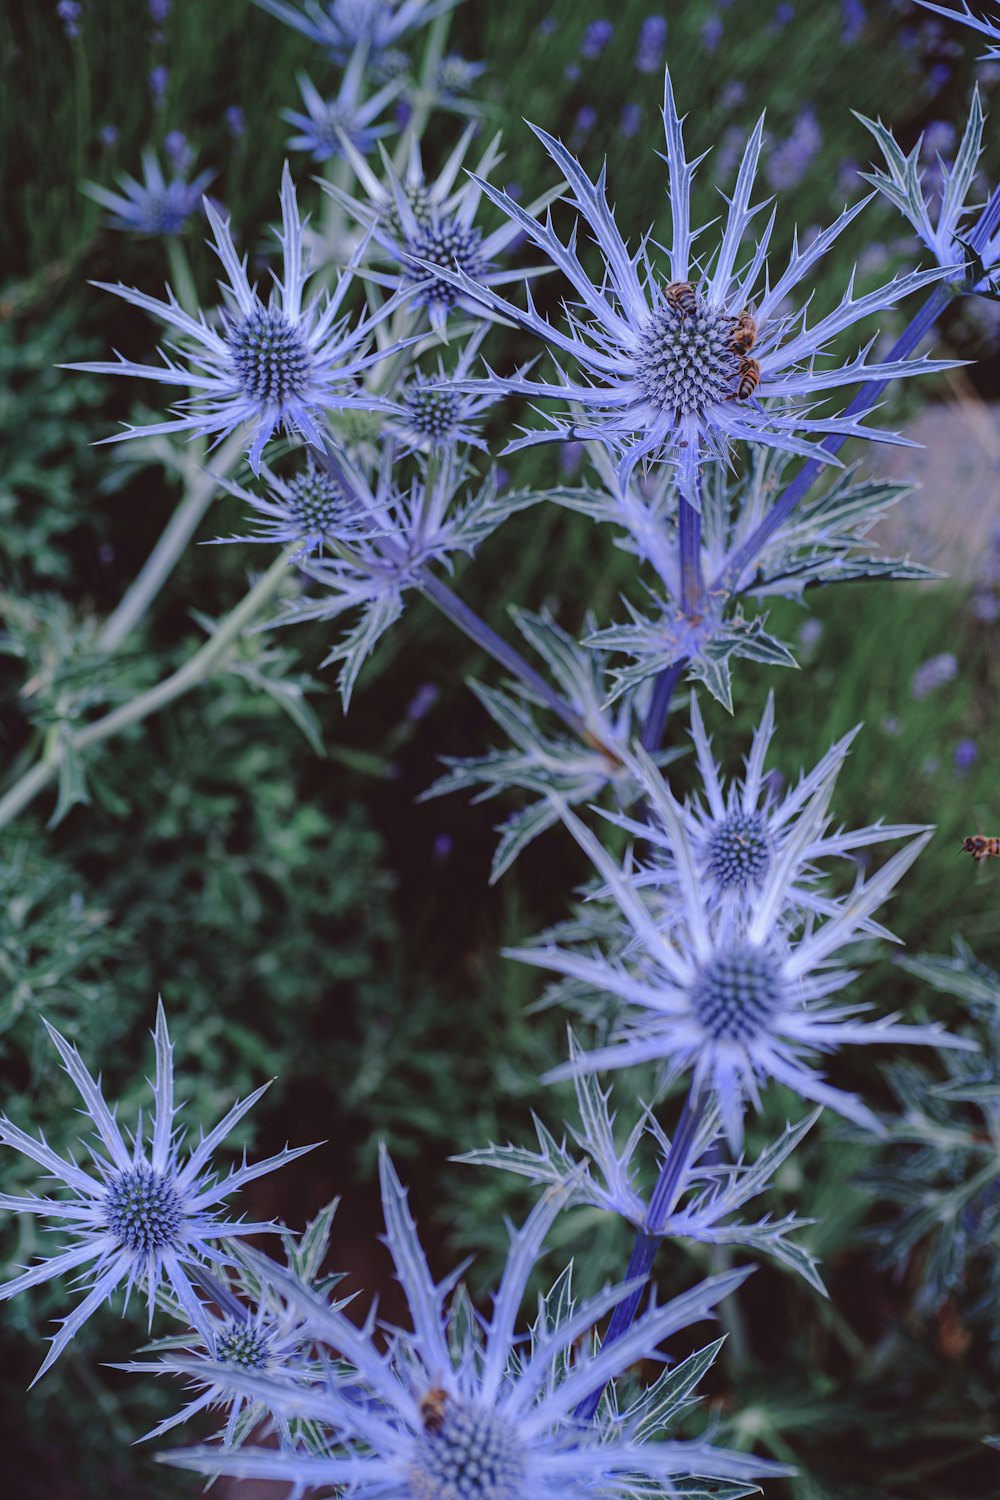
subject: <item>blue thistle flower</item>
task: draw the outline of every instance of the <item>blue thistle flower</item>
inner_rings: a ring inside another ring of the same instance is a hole
[[[469,337],[453,369],[447,373],[439,354],[437,375],[414,371],[397,395],[402,414],[386,424],[403,442],[405,451],[427,452],[451,448],[464,444],[486,451],[486,445],[476,431],[477,419],[498,399],[493,392],[469,392],[464,386],[489,325],[482,322]]]
[[[550,1079],[659,1061],[667,1079],[692,1072],[692,1087],[716,1101],[728,1140],[738,1149],[746,1100],[758,1105],[761,1082],[770,1077],[815,1103],[827,1105],[867,1129],[881,1130],[877,1117],[857,1097],[829,1085],[808,1060],[847,1044],[899,1043],[961,1047],[975,1046],[937,1026],[902,1026],[895,1017],[863,1022],[863,1005],[825,1005],[857,976],[839,957],[843,950],[875,930],[871,918],[932,836],[921,832],[869,879],[860,874],[848,897],[828,900],[823,919],[810,911],[802,917],[799,892],[816,831],[815,817],[800,816],[758,885],[748,883],[743,902],[718,902],[692,845],[684,812],[648,755],[635,751],[635,773],[650,795],[651,809],[668,838],[677,873],[676,892],[669,901],[646,897],[629,855],[620,867],[586,826],[563,804],[560,815],[604,882],[619,925],[619,938],[608,958],[590,948],[583,953],[553,944],[511,952],[509,956],[563,975],[626,1003],[615,1041],[572,1059],[549,1074]],[[821,785],[813,797],[822,807],[826,793]]]
[[[473,62],[457,53],[449,53],[439,62],[434,79],[434,85],[441,99],[453,105],[471,90],[476,80],[486,72],[487,64],[483,62]],[[469,108],[467,104],[463,106],[467,113]]]
[[[280,1480],[302,1489],[343,1487],[359,1500],[575,1500],[599,1495],[622,1500],[637,1493],[670,1490],[674,1479],[696,1475],[739,1482],[790,1472],[784,1466],[718,1448],[702,1440],[653,1441],[681,1402],[659,1403],[657,1384],[621,1413],[607,1398],[595,1422],[584,1425],[574,1415],[580,1400],[641,1358],[656,1357],[665,1338],[711,1315],[716,1304],[745,1280],[745,1269],[714,1276],[663,1306],[651,1306],[624,1337],[599,1349],[569,1352],[630,1289],[629,1285],[608,1288],[580,1305],[574,1304],[567,1272],[542,1304],[527,1342],[516,1332],[519,1310],[547,1234],[568,1199],[565,1188],[545,1193],[521,1229],[512,1233],[509,1257],[488,1320],[477,1317],[460,1294],[446,1304],[458,1275],[434,1283],[400,1181],[383,1149],[380,1166],[387,1241],[412,1320],[412,1332],[387,1328],[387,1346],[377,1339],[374,1314],[361,1327],[276,1268],[271,1273],[283,1297],[304,1316],[316,1341],[338,1352],[349,1368],[322,1384],[260,1379],[249,1372],[235,1384],[274,1410],[325,1424],[323,1440],[282,1450],[194,1448],[171,1454],[168,1461],[205,1474]]]
[[[344,540],[371,535],[374,530],[355,495],[348,492],[326,468],[317,464],[310,451],[303,469],[289,478],[281,478],[264,463],[260,469],[269,489],[266,498],[220,476],[217,481],[223,489],[251,506],[257,528],[253,534],[216,539],[219,543],[236,542],[266,543],[277,546],[298,545],[295,562]]]
[[[497,269],[493,260],[521,234],[519,224],[508,222],[486,236],[474,223],[489,173],[501,158],[498,135],[487,145],[475,173],[457,189],[455,185],[477,126],[469,125],[433,182],[425,177],[418,141],[412,142],[403,175],[398,174],[385,151],[381,150],[385,181],[379,180],[361,155],[344,142],[344,153],[366,195],[363,201],[326,182],[323,188],[343,206],[394,263],[394,269],[386,272],[367,267],[364,274],[376,283],[408,295],[427,311],[432,327],[442,332],[450,314],[457,306],[482,318],[483,310],[479,296],[467,297],[455,284],[456,271],[471,285],[492,287],[523,278],[527,272]],[[554,197],[549,193],[519,212],[530,217]]]
[[[334,61],[344,63],[357,48],[365,48],[374,60],[383,52],[397,47],[403,37],[453,8],[458,0],[321,0],[302,0],[298,5],[292,0],[254,0],[262,9],[295,29],[326,50]]]
[[[69,369],[152,380],[192,390],[167,421],[127,429],[103,441],[187,431],[220,439],[243,424],[249,428],[249,463],[259,473],[263,449],[280,426],[320,448],[324,440],[320,413],[341,409],[393,411],[393,404],[360,388],[359,377],[372,365],[398,351],[398,344],[365,353],[375,327],[399,305],[394,298],[350,327],[346,316],[337,318],[356,267],[347,267],[331,295],[305,299],[304,289],[311,273],[303,251],[303,222],[299,216],[294,185],[286,163],[281,188],[283,277],[276,278],[266,304],[247,277],[247,258],[238,258],[229,226],[206,200],[205,209],[229,284],[223,287],[226,304],[215,321],[186,314],[168,286],[166,302],[120,284],[95,284],[144,310],[181,336],[179,344],[167,346],[179,357],[164,353],[162,366],[138,364],[119,355],[116,361],[70,364]]]
[[[402,87],[402,79],[391,80],[368,98],[364,98],[365,60],[363,53],[355,52],[344,72],[336,95],[327,99],[323,96],[305,73],[298,74],[298,82],[307,113],[284,109],[281,116],[299,131],[287,141],[289,148],[311,152],[314,161],[321,162],[343,154],[343,137],[347,138],[358,151],[365,154],[373,150],[377,140],[395,129],[394,122],[377,123],[379,115],[398,95]]]
[[[555,354],[572,358],[581,374],[546,384],[515,377],[493,380],[500,389],[571,403],[573,411],[510,445],[508,450],[567,436],[600,440],[618,457],[621,483],[639,460],[675,463],[683,493],[698,506],[698,467],[708,460],[724,460],[736,439],[777,448],[826,462],[837,461],[812,438],[830,432],[893,441],[894,435],[863,426],[864,413],[816,416],[816,405],[829,391],[862,381],[916,375],[943,365],[924,359],[867,363],[870,344],[844,365],[821,360],[832,341],[865,317],[888,308],[945,274],[940,268],[903,275],[859,298],[850,283],[835,309],[808,327],[805,309],[791,310],[790,296],[865,205],[852,206],[805,247],[794,244],[787,267],[778,275],[766,267],[774,214],[766,222],[745,265],[740,251],[752,221],[765,205],[750,203],[763,141],[762,119],[747,142],[721,238],[714,253],[695,257],[693,245],[708,229],[691,227],[690,189],[697,162],[687,160],[670,77],[666,74],[664,113],[673,230],[667,283],[654,270],[648,234],[633,253],[620,233],[606,198],[604,169],[593,183],[562,144],[539,128],[531,127],[570,183],[570,200],[602,254],[602,274],[593,281],[577,258],[575,233],[563,244],[549,217],[537,222],[508,196],[482,181],[478,186],[543,250],[574,287],[576,302],[563,307],[565,327],[556,327],[536,310],[529,291],[526,312],[458,269],[439,271],[456,289],[544,340]],[[751,363],[742,352],[737,322],[751,310],[757,328]]]
[[[141,1118],[130,1141],[76,1050],[46,1022],[46,1028],[94,1126],[100,1145],[90,1148],[91,1162],[86,1170],[0,1116],[0,1141],[35,1162],[67,1189],[67,1198],[0,1195],[0,1209],[42,1217],[67,1227],[71,1245],[0,1285],[0,1300],[7,1300],[32,1287],[82,1268],[80,1279],[90,1283],[85,1297],[63,1321],[34,1380],[47,1371],[90,1316],[124,1284],[127,1299],[134,1286],[145,1287],[151,1320],[160,1289],[173,1295],[191,1325],[210,1338],[211,1325],[192,1281],[206,1261],[225,1266],[232,1259],[220,1240],[274,1229],[272,1224],[244,1222],[224,1216],[223,1202],[244,1186],[314,1148],[289,1148],[252,1166],[245,1161],[220,1179],[211,1166],[214,1152],[269,1087],[265,1085],[237,1104],[182,1160],[183,1131],[176,1128],[172,1053],[163,1004],[159,1003],[155,1030],[156,1070],[152,1126],[146,1139]]]
[[[836,906],[818,885],[823,862],[837,858],[852,858],[873,844],[926,833],[926,825],[887,825],[882,822],[851,831],[830,828],[829,804],[837,778],[860,726],[837,741],[810,772],[779,796],[773,796],[764,766],[775,730],[773,692],[756,729],[742,778],[723,784],[695,693],[691,694],[691,731],[702,788],[679,807],[686,840],[708,902],[753,906],[776,862],[780,862],[790,842],[797,844],[796,864],[786,871],[782,907],[818,917],[835,915]],[[634,885],[673,893],[682,877],[674,854],[671,831],[654,815],[642,822],[612,813],[609,819],[649,846],[650,854],[635,873]],[[663,780],[657,772],[644,771],[637,792],[654,799]]]
[[[934,2],[934,0],[916,0],[922,7],[949,19],[960,22],[984,35],[991,44],[982,56],[984,59],[995,60],[1000,59],[1000,13],[991,19],[985,16],[978,18],[966,0],[957,0],[961,6],[960,10]]]
[[[80,189],[109,212],[109,227],[149,236],[181,234],[186,228],[189,218],[200,206],[205,190],[216,174],[210,170],[204,171],[189,183],[180,169],[168,183],[154,148],[148,146],[142,153],[143,177],[141,182],[127,173],[119,173],[118,180],[123,192],[118,193],[93,182],[83,182]]]

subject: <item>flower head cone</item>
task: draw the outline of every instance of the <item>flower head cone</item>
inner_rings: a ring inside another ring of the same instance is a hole
[[[356,494],[349,491],[307,451],[306,464],[289,478],[278,477],[264,462],[260,470],[267,485],[267,497],[262,496],[232,481],[220,477],[218,482],[224,490],[250,507],[256,527],[254,534],[217,539],[221,541],[265,543],[278,546],[299,545],[294,561],[333,547],[339,542],[371,537],[379,528],[366,514]]]
[[[303,229],[291,176],[286,163],[281,188],[283,273],[265,302],[247,277],[247,258],[237,257],[229,227],[207,201],[205,207],[228,282],[223,288],[226,304],[215,321],[186,313],[168,287],[166,302],[120,285],[96,284],[155,316],[180,338],[163,353],[163,366],[136,364],[119,355],[118,361],[75,364],[66,368],[148,379],[191,390],[192,394],[179,402],[171,420],[127,430],[104,441],[187,431],[220,438],[240,427],[247,427],[249,462],[257,474],[265,446],[279,427],[317,447],[323,446],[323,412],[345,409],[393,411],[392,403],[366,392],[360,379],[371,365],[397,351],[397,345],[367,352],[375,325],[396,309],[391,298],[376,313],[362,316],[353,326],[340,311],[352,279],[353,266],[344,271],[331,296],[304,296],[310,273],[303,251]]]
[[[564,806],[560,814],[604,882],[622,930],[610,956],[550,945],[509,954],[616,998],[623,1006],[616,1037],[607,1045],[584,1053],[550,1073],[550,1078],[659,1062],[668,1078],[690,1073],[693,1088],[717,1103],[728,1139],[736,1150],[742,1139],[745,1104],[759,1106],[762,1083],[771,1078],[811,1101],[830,1107],[865,1128],[880,1132],[878,1117],[858,1098],[829,1084],[813,1061],[847,1044],[902,1043],[974,1048],[936,1025],[906,1026],[894,1016],[866,1020],[867,1004],[828,1003],[858,975],[844,965],[843,950],[873,931],[872,918],[932,835],[920,833],[869,878],[859,875],[848,897],[830,904],[823,917],[802,908],[797,895],[817,828],[813,816],[801,816],[789,831],[758,886],[748,886],[745,901],[719,903],[700,867],[682,809],[646,754],[636,750],[636,769],[650,795],[653,812],[669,839],[677,874],[676,895],[670,903],[646,897],[629,858],[620,867],[586,826]],[[821,784],[814,795],[822,800],[830,791]]]
[[[172,1461],[211,1475],[284,1480],[298,1493],[331,1485],[360,1500],[578,1500],[594,1495],[622,1500],[637,1493],[670,1492],[672,1479],[696,1475],[739,1482],[787,1471],[778,1465],[696,1441],[653,1441],[644,1405],[618,1415],[609,1405],[592,1424],[575,1415],[581,1401],[640,1358],[655,1357],[664,1339],[711,1315],[716,1304],[746,1278],[742,1269],[711,1278],[665,1305],[650,1307],[621,1339],[570,1360],[573,1344],[587,1341],[595,1323],[632,1289],[632,1284],[610,1288],[576,1307],[563,1277],[560,1295],[544,1303],[527,1341],[516,1331],[521,1304],[548,1230],[568,1199],[563,1188],[545,1193],[521,1229],[512,1233],[508,1260],[488,1318],[479,1319],[455,1290],[456,1275],[436,1284],[429,1271],[401,1185],[388,1158],[382,1154],[382,1184],[388,1244],[409,1309],[412,1330],[387,1329],[387,1347],[375,1342],[371,1316],[362,1329],[281,1272],[282,1293],[304,1313],[316,1341],[338,1352],[347,1365],[324,1385],[242,1382],[271,1406],[327,1425],[326,1451],[245,1449],[231,1453],[207,1447],[170,1455]]]
[[[0,1286],[0,1299],[6,1300],[35,1285],[78,1271],[87,1293],[63,1322],[35,1379],[44,1374],[91,1315],[122,1285],[127,1297],[136,1285],[147,1292],[150,1320],[160,1288],[173,1295],[191,1325],[210,1338],[210,1325],[192,1280],[196,1268],[208,1262],[224,1264],[230,1259],[220,1241],[273,1228],[271,1224],[246,1222],[225,1216],[224,1201],[249,1183],[313,1148],[287,1149],[257,1164],[243,1163],[220,1178],[212,1167],[212,1155],[265,1091],[266,1085],[238,1103],[183,1157],[183,1132],[176,1127],[172,1050],[162,1004],[158,1006],[155,1034],[156,1068],[152,1122],[147,1137],[141,1118],[133,1138],[128,1138],[79,1055],[50,1025],[46,1027],[66,1070],[78,1090],[97,1137],[87,1168],[60,1156],[42,1140],[34,1140],[5,1117],[0,1117],[0,1142],[34,1161],[67,1190],[65,1198],[0,1195],[0,1209],[38,1216],[64,1228],[70,1245]]]
[[[691,697],[691,732],[702,790],[686,799],[680,809],[686,840],[709,903],[752,905],[790,839],[800,837],[802,848],[794,867],[789,870],[783,898],[786,911],[833,916],[837,903],[819,887],[822,862],[851,856],[876,843],[923,834],[927,826],[877,824],[851,831],[830,828],[829,802],[838,776],[859,729],[855,729],[833,745],[812,770],[780,795],[772,792],[765,766],[775,727],[773,693],[768,700],[745,763],[744,775],[725,784],[715,760],[695,693]],[[610,819],[650,847],[651,855],[639,864],[634,878],[636,885],[675,894],[681,879],[670,832],[655,816],[646,823],[612,814]],[[657,772],[653,781],[645,771],[640,784],[644,796],[655,798],[663,780]],[[801,838],[807,824],[812,837]]]
[[[207,169],[188,183],[180,173],[167,182],[155,151],[150,146],[142,154],[143,176],[141,182],[127,173],[120,174],[118,179],[122,192],[114,192],[98,184],[89,182],[82,184],[82,190],[108,212],[110,227],[149,236],[180,234],[186,228],[188,220],[201,204],[203,194],[215,175],[213,171]]]
[[[835,463],[816,439],[831,433],[900,442],[896,435],[864,426],[863,413],[819,415],[816,407],[832,390],[866,381],[917,374],[942,366],[927,359],[867,363],[870,343],[846,364],[824,359],[831,342],[861,320],[885,310],[944,274],[941,267],[900,277],[858,298],[850,281],[836,309],[807,325],[808,296],[800,311],[789,310],[791,296],[865,205],[849,208],[805,248],[795,241],[786,269],[776,274],[767,263],[774,213],[768,217],[751,249],[743,253],[751,225],[766,205],[750,201],[764,139],[762,118],[747,144],[718,245],[712,252],[694,253],[710,227],[692,225],[691,187],[698,161],[687,160],[670,77],[666,74],[664,111],[672,225],[665,275],[653,264],[655,243],[648,234],[633,252],[619,230],[606,196],[604,168],[593,182],[563,145],[538,127],[531,127],[568,180],[571,202],[602,257],[601,274],[593,281],[577,255],[575,228],[565,244],[550,219],[536,220],[505,194],[481,181],[482,191],[510,217],[568,279],[575,295],[558,327],[536,309],[529,290],[525,310],[457,271],[440,271],[460,291],[545,341],[557,362],[568,360],[580,373],[544,383],[515,377],[491,377],[501,389],[565,402],[572,410],[510,445],[515,448],[556,438],[598,439],[615,455],[622,484],[637,463],[667,461],[677,466],[679,485],[692,504],[698,505],[697,469],[704,461],[725,460],[737,439]]]

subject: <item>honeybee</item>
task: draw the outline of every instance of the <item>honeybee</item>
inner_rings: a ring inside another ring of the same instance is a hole
[[[756,341],[758,331],[756,322],[749,308],[745,307],[733,321],[733,326],[728,343],[731,351],[741,356],[746,356],[753,347]]]
[[[433,1434],[439,1432],[444,1425],[448,1395],[447,1391],[441,1388],[430,1388],[419,1402],[419,1412],[425,1432]]]
[[[737,385],[735,395],[736,399],[745,400],[749,399],[757,388],[761,379],[761,368],[757,361],[748,357],[740,358],[737,374]]]
[[[668,307],[675,313],[682,317],[694,314],[697,309],[697,295],[693,286],[687,282],[673,282],[667,286],[665,293],[665,300]]]
[[[976,835],[966,837],[962,842],[960,852],[970,853],[978,864],[992,857],[1000,857],[1000,836],[990,836]]]

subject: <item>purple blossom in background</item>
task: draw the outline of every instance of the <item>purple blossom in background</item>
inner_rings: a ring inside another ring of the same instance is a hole
[[[169,77],[168,70],[163,65],[157,65],[150,72],[148,81],[150,90],[155,108],[159,109],[162,105],[166,91]]]
[[[794,16],[794,5],[790,3],[782,3],[777,6],[771,25],[771,30],[776,31],[780,30],[790,23]]]
[[[952,77],[952,70],[949,64],[942,62],[936,62],[931,67],[928,73],[928,82],[932,92],[938,92],[946,87]]]
[[[578,80],[581,75],[581,70],[578,64],[573,63],[567,65],[564,70],[564,77],[571,82]]]
[[[548,16],[539,23],[538,30],[540,34],[547,36],[551,35],[558,29],[558,22],[554,17]]]
[[[56,9],[58,17],[62,21],[65,33],[68,39],[73,40],[80,34],[80,21],[82,13],[82,5],[76,0],[59,0]]]
[[[966,773],[975,763],[980,755],[975,739],[964,737],[957,742],[954,752],[954,760],[956,772],[961,775]]]
[[[841,0],[841,5],[843,24],[841,39],[845,45],[852,43],[862,34],[867,21],[867,14],[862,0]]]
[[[592,23],[586,28],[580,49],[581,56],[588,59],[595,59],[603,52],[613,33],[613,24],[606,20],[599,20]]]
[[[667,20],[658,14],[646,18],[640,30],[635,61],[636,70],[643,73],[656,73],[662,65],[667,35]]]
[[[958,661],[952,652],[943,652],[930,658],[919,666],[913,675],[911,686],[911,697],[919,702],[949,682],[955,679],[958,674]]]
[[[788,138],[774,148],[765,168],[765,174],[771,188],[776,191],[788,190],[796,186],[803,178],[822,144],[822,133],[812,109],[806,106],[800,113]]]
[[[148,0],[148,8],[150,17],[155,25],[161,25],[166,21],[170,8],[170,0]]]
[[[746,100],[747,92],[745,84],[740,80],[729,80],[724,86],[720,94],[720,103],[725,110],[739,108]]]
[[[714,52],[720,44],[724,30],[722,19],[717,14],[707,18],[702,27],[701,34],[701,40],[707,51]]]
[[[635,137],[638,133],[642,122],[642,111],[640,106],[634,103],[626,103],[622,109],[619,124],[619,131],[622,136],[628,139]]]
[[[440,698],[440,689],[434,682],[425,682],[418,688],[411,699],[406,711],[407,720],[414,723],[419,722],[430,712]]]
[[[579,472],[582,464],[584,449],[583,443],[576,439],[572,439],[559,446],[559,466],[562,475],[567,478],[574,478]]]
[[[597,121],[597,111],[593,106],[585,105],[578,110],[574,125],[574,131],[577,136],[582,138],[590,133]]]
[[[859,165],[854,159],[846,158],[839,163],[837,174],[837,193],[847,199],[857,191],[859,175]]]
[[[193,154],[184,133],[179,130],[171,130],[164,139],[164,148],[171,165],[176,173],[184,173],[192,163]]]
[[[107,124],[102,126],[99,134],[102,147],[109,150],[113,148],[117,143],[118,139],[118,128],[112,124]]]
[[[227,108],[224,113],[225,122],[230,133],[235,140],[241,138],[245,132],[245,118],[243,109],[238,105],[232,105]]]
[[[976,591],[971,600],[970,610],[975,619],[984,624],[994,624],[1000,616],[1000,601],[995,594],[988,589],[982,589]]]

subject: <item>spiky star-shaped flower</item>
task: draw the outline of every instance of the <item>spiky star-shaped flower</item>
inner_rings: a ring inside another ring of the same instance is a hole
[[[791,296],[865,205],[851,207],[803,248],[795,241],[786,269],[778,274],[767,266],[774,214],[768,218],[752,251],[743,255],[750,224],[765,205],[750,201],[763,142],[762,118],[747,143],[721,237],[712,254],[693,251],[710,227],[692,228],[690,194],[697,161],[688,161],[669,74],[663,107],[672,220],[667,279],[654,266],[650,233],[631,251],[606,200],[604,168],[594,183],[560,142],[538,127],[532,127],[570,185],[570,200],[601,254],[600,276],[592,280],[577,255],[575,230],[564,244],[549,218],[537,222],[506,194],[481,181],[480,188],[542,249],[573,286],[575,302],[563,305],[563,324],[557,327],[537,310],[529,292],[525,311],[459,270],[440,272],[456,289],[544,340],[557,358],[568,357],[581,373],[550,382],[493,376],[500,389],[571,403],[574,410],[516,441],[510,449],[566,437],[601,440],[616,457],[622,484],[639,461],[669,461],[677,466],[679,484],[692,505],[699,506],[697,471],[706,460],[724,460],[736,439],[836,463],[815,439],[832,433],[895,441],[896,435],[864,426],[863,413],[817,416],[816,405],[835,389],[864,381],[909,376],[942,367],[942,362],[919,359],[867,363],[871,343],[845,364],[823,359],[833,341],[861,320],[886,309],[945,274],[940,267],[899,277],[858,298],[851,281],[835,309],[808,326],[806,306],[790,309]]]
[[[314,1148],[288,1148],[254,1165],[244,1162],[220,1179],[211,1166],[214,1152],[268,1088],[267,1084],[233,1106],[222,1120],[182,1159],[183,1132],[175,1124],[172,1048],[162,1003],[158,1005],[155,1033],[156,1069],[152,1126],[147,1139],[140,1121],[130,1141],[75,1048],[46,1023],[47,1030],[95,1128],[99,1144],[91,1149],[91,1162],[86,1169],[59,1154],[0,1115],[0,1142],[30,1158],[67,1189],[67,1198],[0,1195],[0,1208],[53,1220],[71,1237],[70,1246],[0,1285],[0,1300],[7,1300],[29,1288],[85,1267],[80,1278],[90,1282],[85,1297],[63,1321],[35,1380],[46,1372],[95,1310],[124,1284],[127,1299],[135,1285],[145,1289],[151,1321],[158,1289],[169,1290],[194,1328],[211,1338],[209,1320],[192,1282],[193,1269],[208,1262],[226,1264],[229,1258],[219,1242],[226,1238],[275,1229],[272,1224],[246,1222],[223,1217],[224,1201],[247,1184]]]
[[[340,1312],[276,1269],[282,1294],[303,1313],[316,1341],[337,1352],[357,1372],[310,1385],[244,1376],[237,1384],[272,1409],[324,1423],[330,1436],[322,1446],[229,1451],[205,1446],[170,1455],[170,1461],[206,1474],[282,1480],[301,1490],[333,1486],[361,1500],[628,1500],[635,1495],[670,1492],[673,1479],[695,1476],[741,1482],[789,1472],[782,1465],[714,1447],[705,1441],[653,1440],[679,1402],[661,1401],[656,1384],[625,1411],[606,1401],[595,1422],[585,1424],[575,1416],[579,1402],[642,1358],[656,1357],[665,1338],[710,1315],[716,1304],[746,1278],[745,1269],[714,1276],[663,1306],[651,1306],[623,1337],[590,1353],[569,1350],[590,1344],[593,1325],[632,1289],[632,1283],[607,1289],[576,1307],[565,1275],[540,1311],[527,1343],[516,1332],[521,1302],[547,1233],[568,1198],[565,1188],[547,1191],[512,1241],[507,1263],[487,1321],[477,1318],[461,1295],[446,1304],[457,1278],[433,1281],[393,1165],[383,1151],[380,1171],[388,1244],[412,1319],[412,1331],[387,1330],[388,1348],[378,1339],[373,1315],[361,1330]]]
[[[122,192],[114,192],[97,183],[85,182],[80,186],[86,194],[108,211],[110,227],[147,236],[177,235],[183,232],[191,215],[197,210],[207,187],[215,175],[211,170],[204,171],[188,183],[182,173],[167,181],[154,148],[148,146],[142,153],[143,177],[141,181],[126,173],[120,173],[118,179]]]
[[[396,309],[395,298],[351,327],[347,317],[338,315],[352,279],[353,266],[344,271],[331,296],[303,297],[310,271],[303,252],[303,222],[299,216],[294,185],[286,163],[281,187],[283,278],[276,278],[266,303],[247,277],[247,257],[238,258],[229,226],[206,200],[205,208],[228,283],[222,287],[226,303],[216,320],[186,314],[168,286],[166,302],[123,285],[95,284],[146,311],[180,335],[177,345],[168,345],[180,358],[163,353],[163,365],[142,365],[119,356],[116,361],[72,364],[67,369],[148,379],[194,392],[179,403],[171,420],[132,428],[103,441],[187,431],[220,439],[244,424],[249,430],[249,462],[258,474],[263,450],[278,427],[296,433],[315,446],[323,446],[322,412],[342,409],[395,411],[388,400],[369,394],[358,379],[373,364],[398,351],[398,344],[366,353],[375,325]]]
[[[422,27],[454,6],[458,0],[322,0],[302,0],[299,5],[290,0],[254,0],[260,7],[326,49],[334,61],[344,62],[356,48],[366,47],[376,59],[379,53],[396,47],[407,34]]]

